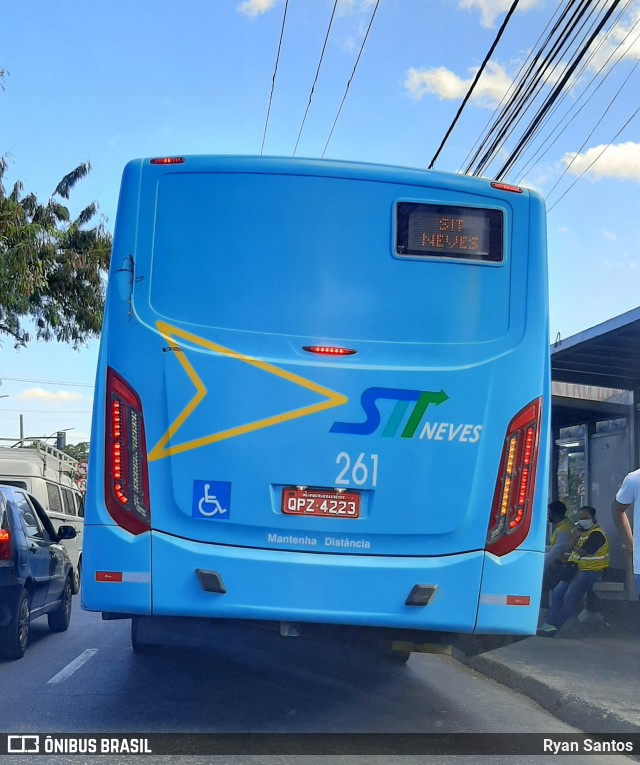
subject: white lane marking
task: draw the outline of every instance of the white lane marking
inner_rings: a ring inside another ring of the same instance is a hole
[[[98,649],[87,649],[47,682],[50,684],[60,683],[65,681],[94,655],[98,652]]]

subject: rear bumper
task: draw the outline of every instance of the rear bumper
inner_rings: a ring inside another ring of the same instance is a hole
[[[530,635],[535,629],[539,592],[528,592],[523,582],[536,582],[536,574],[531,569],[536,553],[516,553],[501,559],[499,568],[481,551],[436,558],[418,557],[351,556],[241,548],[195,542],[156,532],[127,538],[127,544],[118,546],[117,557],[108,552],[113,549],[114,536],[122,533],[113,527],[87,527],[82,595],[84,609],[127,614],[307,622],[469,633],[475,630],[481,593],[497,594],[491,580],[510,581],[510,594],[530,597],[532,606],[500,607],[492,602],[479,608],[483,631]],[[436,587],[435,593],[427,606],[408,606],[404,603],[415,584]],[[204,591],[196,574],[197,570],[216,573],[224,586],[225,593]],[[487,562],[490,570],[487,588],[480,586]],[[96,581],[96,572],[112,572],[106,581]],[[504,570],[509,565],[514,576]]]

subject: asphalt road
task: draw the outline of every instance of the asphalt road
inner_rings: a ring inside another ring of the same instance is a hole
[[[280,733],[517,733],[571,734],[576,732],[524,697],[445,657],[413,654],[406,666],[391,667],[330,649],[311,654],[290,651],[285,639],[282,649],[236,653],[231,645],[211,651],[172,648],[141,656],[130,650],[129,621],[103,622],[98,614],[82,612],[75,597],[70,631],[60,634],[48,632],[46,619],[34,621],[28,653],[18,662],[0,662],[1,728],[4,732],[133,733],[173,732]],[[291,763],[300,759],[281,756],[170,757],[42,756],[35,758],[15,754],[0,758],[8,763],[101,763],[140,762],[231,763]],[[305,765],[330,762],[387,763],[395,759],[385,755],[334,757],[306,756]],[[617,763],[634,762],[623,756],[569,756],[564,762]],[[409,755],[397,759],[407,765],[420,762],[454,762],[458,757]],[[513,756],[464,757],[464,762],[514,762]],[[518,756],[517,763],[540,762],[538,757]]]

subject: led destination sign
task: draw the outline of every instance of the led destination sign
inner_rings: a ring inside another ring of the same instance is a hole
[[[495,262],[501,262],[503,258],[502,212],[498,210],[402,202],[397,204],[397,232],[396,251],[399,256],[449,258]]]

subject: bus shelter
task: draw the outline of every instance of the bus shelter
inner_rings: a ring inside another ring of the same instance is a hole
[[[558,338],[551,348],[552,406],[552,444],[549,497],[563,500],[572,513],[585,503],[596,508],[598,521],[608,535],[610,546],[610,567],[603,582],[597,586],[600,596],[632,599],[636,597],[630,555],[621,548],[621,542],[611,514],[611,504],[625,475],[640,466],[639,452],[640,360],[640,307],[564,340]]]

